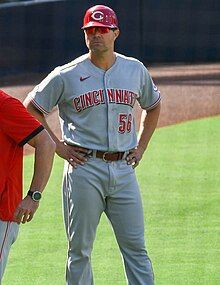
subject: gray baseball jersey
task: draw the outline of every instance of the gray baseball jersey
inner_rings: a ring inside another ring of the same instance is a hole
[[[156,106],[160,100],[160,93],[151,78],[147,69],[141,62],[136,59],[116,53],[116,61],[110,69],[105,71],[93,65],[86,54],[67,64],[55,69],[28,95],[32,97],[32,103],[40,110],[46,114],[50,113],[54,106],[58,106],[63,139],[68,143],[81,146],[90,149],[96,149],[106,151],[125,151],[136,147],[137,142],[134,119],[134,106],[136,99],[142,108],[148,111]]]

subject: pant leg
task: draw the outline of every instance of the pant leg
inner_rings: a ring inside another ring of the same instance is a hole
[[[145,247],[144,230],[144,225],[142,205],[139,189],[133,169],[125,163],[122,166],[113,168],[115,176],[115,190],[114,194],[107,198],[106,214],[111,222],[116,236],[117,241],[123,257],[126,274],[129,285],[154,285],[152,266]]]
[[[91,253],[98,223],[99,223],[101,215],[105,207],[105,199],[101,190],[103,188],[100,181],[102,180],[102,173],[90,160],[86,165],[77,167],[77,169],[73,169],[70,165],[67,164],[63,182],[63,198],[64,216],[67,235],[69,243],[68,256],[66,274],[67,285],[93,285],[93,277],[91,265]]]
[[[0,285],[3,276],[8,258],[10,249],[12,244],[14,243],[17,237],[18,233],[19,227],[17,223],[11,222],[1,221],[0,219]]]

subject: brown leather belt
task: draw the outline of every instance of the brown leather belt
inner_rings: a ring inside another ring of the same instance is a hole
[[[100,158],[104,160],[105,162],[110,161],[115,161],[122,160],[123,156],[124,156],[125,152],[110,152],[98,151],[97,149],[95,157]]]
[[[125,152],[108,152],[96,150],[90,150],[85,148],[86,151],[87,149],[88,155],[95,155],[93,156],[97,158],[104,159],[102,160],[106,162],[111,161],[115,161],[122,160],[124,156]],[[74,147],[74,145],[71,145],[67,143],[69,145]]]

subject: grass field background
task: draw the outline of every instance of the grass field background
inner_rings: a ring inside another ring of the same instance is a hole
[[[140,166],[136,169],[142,195],[145,214],[147,247],[154,266],[156,285],[215,285],[220,284],[220,229],[219,225],[220,203],[220,156],[219,152],[220,132],[220,117],[214,117],[157,129]],[[62,171],[63,163],[61,159],[56,157],[51,177],[33,222],[21,226],[19,237],[12,249],[2,285],[65,285],[65,268],[67,245],[62,216],[61,189]],[[121,259],[112,230],[104,214],[98,229],[92,257],[95,285],[126,285]],[[26,156],[25,165],[24,190],[28,189],[30,179],[32,172],[33,156]]]

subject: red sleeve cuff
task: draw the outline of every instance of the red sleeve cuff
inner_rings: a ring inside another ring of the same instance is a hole
[[[30,134],[20,142],[19,141],[19,146],[23,146],[30,140],[43,130],[45,128],[41,125]]]

